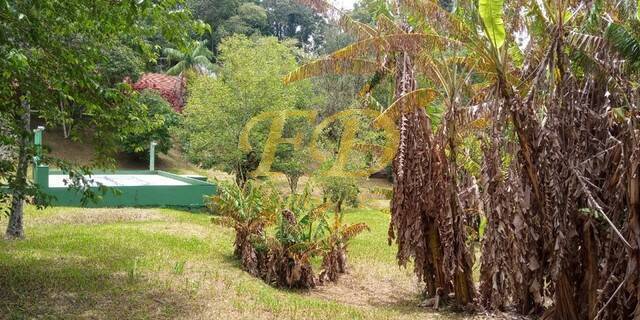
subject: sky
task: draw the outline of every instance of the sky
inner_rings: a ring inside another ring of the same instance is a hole
[[[354,4],[356,0],[331,0],[332,3],[337,7],[344,10],[352,9]]]

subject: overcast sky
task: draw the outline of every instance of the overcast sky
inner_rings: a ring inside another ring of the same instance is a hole
[[[332,2],[337,7],[341,9],[352,9],[355,2],[355,0],[331,0]]]

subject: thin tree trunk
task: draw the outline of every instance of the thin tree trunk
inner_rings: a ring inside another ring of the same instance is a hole
[[[286,175],[290,189],[291,193],[294,194],[296,193],[297,189],[298,182],[300,177],[299,175]]]
[[[630,279],[632,283],[626,286],[632,290],[635,285],[635,292],[631,292],[631,295],[635,295],[635,306],[631,308],[634,309],[634,319],[640,318],[640,232],[640,165],[635,151],[631,160],[632,162],[629,169],[628,188],[629,210],[628,224],[629,232],[629,238],[632,248],[628,249],[629,261],[627,266],[626,277]],[[637,141],[635,138],[631,141]]]
[[[30,106],[27,100],[19,101],[23,109],[22,114],[18,116],[17,121],[22,124],[24,130],[21,134],[19,151],[18,156],[18,164],[16,170],[16,180],[13,187],[12,194],[12,202],[8,226],[6,232],[6,239],[20,239],[24,238],[23,217],[24,210],[25,190],[27,186],[27,172],[29,161],[29,152],[28,152],[30,141],[29,135],[30,131]]]
[[[64,101],[61,99],[59,103],[61,113],[63,116],[63,118],[61,122],[62,125],[64,138],[67,139],[69,138],[69,134],[70,130],[68,132],[64,115]]]

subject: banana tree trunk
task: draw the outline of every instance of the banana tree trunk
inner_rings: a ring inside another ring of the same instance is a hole
[[[629,238],[632,248],[628,249],[629,259],[627,266],[627,277],[630,283],[626,286],[630,289],[632,296],[635,295],[635,309],[634,319],[640,318],[640,161],[638,158],[638,151],[635,150],[631,165],[629,169],[628,178],[629,217],[628,222]],[[638,136],[637,129],[635,135]],[[637,139],[633,140],[637,143]]]
[[[443,254],[441,239],[438,231],[440,227],[436,212],[432,210],[434,206],[429,197],[429,191],[433,186],[431,179],[431,172],[437,171],[436,166],[440,165],[439,161],[431,151],[433,140],[430,121],[423,109],[419,108],[414,111],[403,113],[398,122],[400,133],[400,145],[393,162],[394,191],[391,206],[392,220],[389,231],[391,239],[395,238],[398,245],[398,259],[401,264],[406,264],[410,259],[414,259],[414,270],[419,279],[426,283],[426,293],[430,296],[440,295],[446,296],[451,290],[447,275],[443,268]],[[396,67],[396,82],[395,97],[398,98],[416,89],[416,79],[414,73],[412,59],[406,52],[397,56]]]

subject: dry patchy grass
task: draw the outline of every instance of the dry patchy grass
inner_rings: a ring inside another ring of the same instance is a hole
[[[349,221],[366,221],[373,229],[354,240],[350,248],[350,271],[336,284],[329,284],[308,292],[281,290],[273,288],[243,272],[232,254],[233,233],[231,229],[211,223],[210,216],[165,209],[89,209],[55,208],[39,211],[29,208],[26,216],[27,240],[0,243],[0,318],[15,319],[30,318],[127,319],[432,319],[451,319],[465,316],[436,313],[419,308],[419,289],[410,271],[398,267],[394,259],[395,249],[386,245],[386,231],[389,215],[375,210],[356,210],[346,214]],[[2,219],[0,227],[4,227],[7,219]]]

